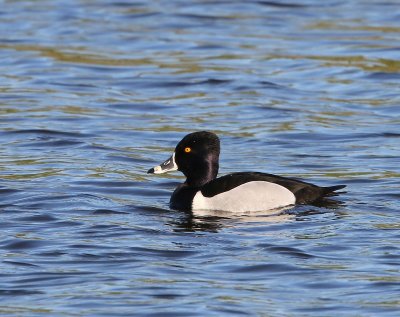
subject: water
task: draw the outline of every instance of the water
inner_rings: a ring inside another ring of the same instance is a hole
[[[0,1],[0,206],[0,315],[5,316],[341,316],[397,316],[400,308],[399,124],[400,120],[400,15],[398,1],[214,1]],[[178,173],[156,177],[145,172],[168,157],[179,140],[188,132],[205,129],[218,133],[222,141],[221,173],[252,170],[297,177],[322,185],[348,184],[336,208],[301,206],[271,218],[263,214],[201,218],[167,209],[171,190],[184,179]]]

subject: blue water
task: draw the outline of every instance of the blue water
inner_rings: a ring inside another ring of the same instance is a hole
[[[0,316],[387,316],[398,316],[400,305],[400,159],[400,14],[398,1],[313,1],[142,1],[0,1]],[[296,177],[324,186],[347,184],[347,193],[340,195],[336,206],[299,206],[279,215],[253,214],[198,217],[168,209],[170,193],[184,178],[178,173],[159,176],[145,174],[148,169],[168,158],[178,141],[189,132],[208,129],[220,135],[222,146],[220,173],[251,170]]]

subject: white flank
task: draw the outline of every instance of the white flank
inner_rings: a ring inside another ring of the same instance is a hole
[[[277,184],[263,181],[253,181],[241,185],[232,189],[232,190],[210,197],[204,197],[200,191],[194,196],[192,207],[193,212],[197,215],[203,214],[202,211],[223,211],[237,213],[264,211],[275,209],[295,204],[296,199],[293,193],[286,188]]]

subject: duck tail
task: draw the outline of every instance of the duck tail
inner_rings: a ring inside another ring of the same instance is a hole
[[[344,192],[335,192],[338,190],[342,189],[346,187],[346,185],[335,185],[337,186],[333,186],[325,187],[323,188],[324,194],[324,196],[335,196],[339,194]]]

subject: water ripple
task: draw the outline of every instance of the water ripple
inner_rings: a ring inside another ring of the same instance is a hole
[[[400,32],[398,6],[394,1],[246,1],[242,2],[210,1],[53,1],[6,1],[0,10],[0,28],[4,31],[0,40],[0,123],[0,186],[1,316],[65,315],[94,316],[193,316],[269,315],[274,316],[398,316],[399,307],[399,168],[399,81],[398,36]],[[221,136],[220,174],[243,170],[253,170],[300,178],[324,186],[347,183],[347,190],[331,202],[312,206],[298,206],[272,216],[262,213],[235,215],[214,213],[204,218],[168,209],[170,194],[184,179],[179,173],[152,177],[145,172],[171,155],[178,140],[193,130],[212,130]]]

